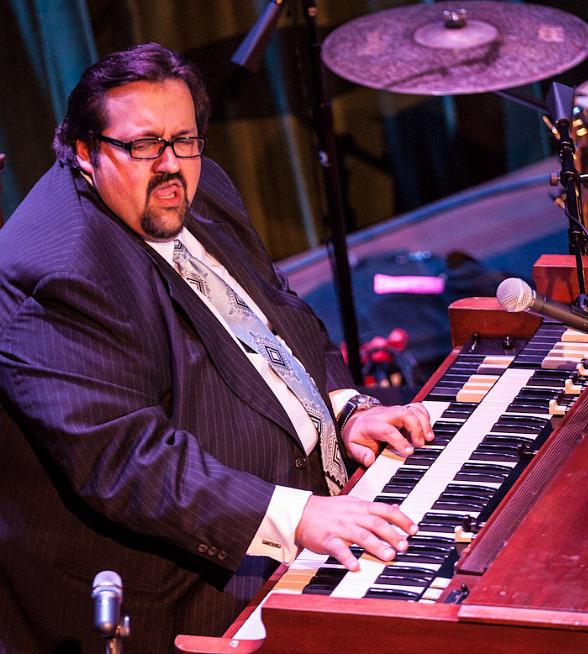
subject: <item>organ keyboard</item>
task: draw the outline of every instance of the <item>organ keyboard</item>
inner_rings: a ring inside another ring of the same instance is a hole
[[[471,338],[456,351],[420,395],[430,414],[437,438],[405,459],[386,448],[349,492],[365,499],[397,503],[419,526],[419,533],[409,539],[409,548],[388,564],[356,549],[361,571],[350,573],[331,558],[304,550],[250,617],[224,640],[179,636],[175,643],[180,651],[223,651],[314,652],[330,649],[343,652],[379,652],[397,649],[423,653],[459,638],[468,639],[469,652],[572,652],[588,646],[588,527],[584,527],[588,498],[584,482],[588,481],[588,444],[582,439],[588,427],[588,404],[582,392],[588,380],[588,335],[521,315],[523,338],[506,322],[517,318],[496,313],[510,330],[499,335],[500,325],[494,322],[480,333],[465,329]],[[492,302],[482,301],[483,309],[497,311]],[[261,612],[268,636],[259,632]]]

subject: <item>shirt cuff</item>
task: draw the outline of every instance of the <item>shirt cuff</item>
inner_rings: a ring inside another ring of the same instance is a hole
[[[335,417],[338,418],[341,411],[350,398],[360,394],[356,389],[338,389],[340,390],[333,391],[329,393],[329,396]]]
[[[295,541],[295,532],[302,516],[303,511],[312,493],[307,491],[280,486],[276,486],[265,515],[247,551],[247,555],[258,556],[266,556],[283,563],[292,563],[298,551]]]

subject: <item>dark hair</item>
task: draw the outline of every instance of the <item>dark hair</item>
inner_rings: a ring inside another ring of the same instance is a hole
[[[210,112],[209,98],[203,81],[199,72],[194,65],[181,55],[156,43],[147,43],[107,55],[84,72],[79,82],[70,94],[65,118],[56,130],[53,143],[53,148],[60,162],[74,168],[78,167],[76,152],[76,141],[81,140],[88,145],[94,166],[99,145],[98,137],[106,126],[105,94],[108,90],[135,81],[145,81],[158,82],[170,79],[178,79],[184,81],[190,90],[194,103],[199,134],[205,136]]]

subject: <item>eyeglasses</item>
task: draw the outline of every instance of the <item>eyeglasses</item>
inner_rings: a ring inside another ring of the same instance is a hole
[[[177,158],[196,158],[202,155],[204,151],[206,142],[206,138],[201,136],[195,137],[178,137],[168,140],[161,138],[145,138],[124,142],[104,135],[100,135],[99,140],[124,149],[128,151],[131,157],[135,159],[156,159],[162,155],[166,147],[171,147]]]

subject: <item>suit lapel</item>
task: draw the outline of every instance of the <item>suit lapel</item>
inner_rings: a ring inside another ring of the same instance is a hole
[[[272,323],[273,328],[286,342],[296,357],[303,362],[305,367],[314,379],[320,382],[320,370],[314,364],[315,358],[308,356],[309,344],[305,343],[299,332],[293,328],[293,321],[289,312],[285,315],[285,306],[282,301],[282,310],[278,310],[268,293],[275,295],[280,294],[278,290],[269,287],[248,261],[248,252],[241,247],[237,247],[235,240],[227,232],[226,223],[198,215],[188,223],[188,228],[210,254],[221,263],[229,272],[244,288]],[[263,292],[265,285],[267,292]]]
[[[146,244],[142,242],[142,247],[155,263],[165,281],[171,300],[190,323],[200,338],[215,366],[233,392],[253,408],[278,424],[298,440],[296,432],[286,413],[265,381],[254,369],[243,352],[202,301],[169,264]],[[243,374],[243,368],[249,374]]]

